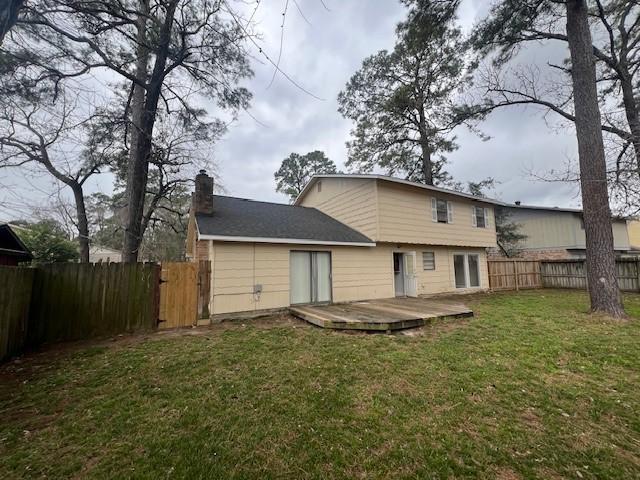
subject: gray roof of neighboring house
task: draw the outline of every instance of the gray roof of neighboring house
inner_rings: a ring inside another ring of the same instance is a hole
[[[226,196],[214,195],[213,206],[214,213],[210,215],[199,213],[195,215],[198,232],[201,237],[231,237],[237,241],[260,241],[255,239],[274,239],[284,243],[297,243],[290,240],[302,240],[302,243],[321,243],[374,244],[373,240],[314,208],[257,201]]]
[[[0,252],[4,255],[14,256],[22,258],[26,260],[31,260],[33,256],[27,246],[22,241],[9,224],[0,224]]]

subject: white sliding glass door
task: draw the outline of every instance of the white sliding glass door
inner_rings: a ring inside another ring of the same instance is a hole
[[[290,251],[290,304],[319,303],[331,302],[331,257],[329,252]]]
[[[455,283],[456,288],[463,288],[480,287],[479,256],[478,254],[453,254]]]
[[[292,251],[290,254],[290,300],[292,304],[305,303],[311,303],[311,264],[309,252],[304,252]]]
[[[314,302],[331,302],[331,258],[329,252],[312,252],[312,259],[315,258],[315,275],[311,275],[316,285]]]

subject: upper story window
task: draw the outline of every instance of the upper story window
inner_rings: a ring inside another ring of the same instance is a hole
[[[318,193],[322,191],[322,181],[318,181],[317,184],[317,191]]]
[[[472,222],[473,226],[480,228],[487,228],[489,223],[488,220],[488,210],[484,208],[480,207],[474,206],[472,212],[472,217],[473,215]]]
[[[438,198],[431,198],[432,214],[432,221],[439,223],[453,223],[453,210],[452,203],[442,199]]]

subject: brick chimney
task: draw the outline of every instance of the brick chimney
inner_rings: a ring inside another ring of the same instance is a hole
[[[208,176],[205,170],[200,170],[195,179],[195,192],[193,198],[193,203],[194,213],[209,214],[213,214],[213,178]]]

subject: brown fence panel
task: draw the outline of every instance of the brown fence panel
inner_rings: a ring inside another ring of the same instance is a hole
[[[543,283],[545,287],[550,288],[587,289],[586,261],[583,258],[575,260],[553,260],[541,262]],[[640,291],[640,259],[632,259],[617,259],[616,264],[617,276],[620,289],[624,291]]]
[[[540,262],[533,260],[490,260],[488,263],[488,272],[490,287],[493,290],[512,290],[542,288],[542,283]]]
[[[157,327],[158,311],[159,265],[150,263],[124,264],[120,263],[84,264],[69,264],[42,265],[35,270],[28,335],[30,345],[52,342],[76,340],[136,331],[151,330]]]
[[[196,323],[198,315],[198,263],[192,262],[164,262],[162,266],[160,293],[160,328],[171,328],[192,326]]]
[[[29,312],[34,274],[34,270],[30,268],[0,266],[0,361],[22,352],[26,344]]]

